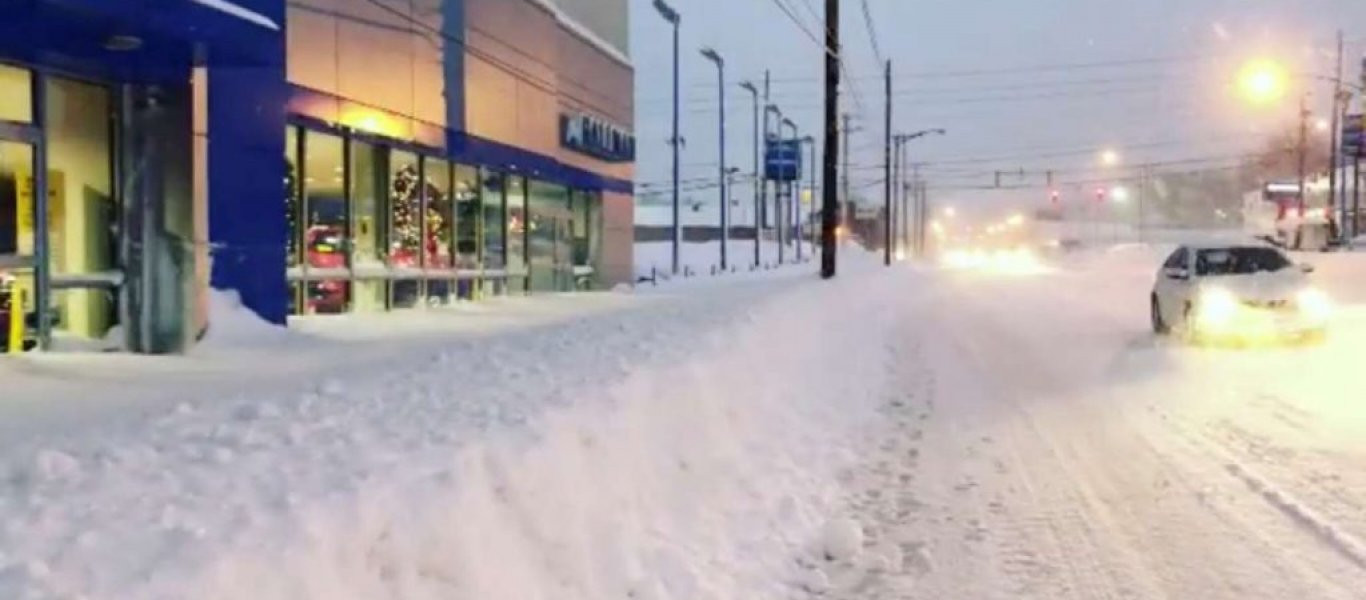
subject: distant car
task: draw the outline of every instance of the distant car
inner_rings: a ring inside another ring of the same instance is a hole
[[[1169,256],[1158,273],[1151,297],[1151,325],[1159,336],[1178,331],[1191,341],[1273,341],[1291,339],[1320,339],[1325,334],[1332,311],[1332,302],[1325,293],[1312,285],[1308,276],[1314,270],[1308,265],[1297,265],[1279,249],[1264,245],[1189,245],[1180,247]]]

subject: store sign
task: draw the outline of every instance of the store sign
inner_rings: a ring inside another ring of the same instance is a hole
[[[635,158],[635,139],[633,134],[604,120],[586,114],[562,114],[560,118],[561,126],[561,145],[567,148],[609,162],[632,162]]]

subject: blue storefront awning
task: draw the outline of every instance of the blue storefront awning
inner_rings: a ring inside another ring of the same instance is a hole
[[[283,0],[14,0],[0,4],[0,57],[111,79],[145,81],[184,77],[184,69],[195,63],[245,66],[279,64],[283,59]]]

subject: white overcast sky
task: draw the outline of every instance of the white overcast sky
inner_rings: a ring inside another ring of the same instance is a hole
[[[913,159],[926,162],[931,186],[949,188],[990,183],[995,170],[1055,170],[1059,180],[1091,177],[1100,148],[1116,147],[1127,165],[1184,161],[1193,167],[1226,165],[1294,116],[1293,98],[1274,108],[1252,109],[1233,96],[1232,81],[1239,65],[1250,57],[1276,57],[1298,72],[1331,74],[1335,31],[1342,28],[1347,38],[1347,73],[1355,79],[1366,44],[1366,0],[867,0],[880,50],[895,66],[894,130],[946,127],[950,135],[915,143]],[[822,50],[778,9],[778,0],[671,0],[682,15],[682,131],[687,143],[682,160],[684,181],[715,175],[717,162],[716,70],[697,53],[701,46],[715,47],[727,60],[728,163],[749,172],[752,167],[753,116],[750,96],[736,85],[744,78],[761,82],[765,68],[773,73],[772,99],[808,133],[820,133]],[[669,180],[670,30],[647,0],[632,0],[631,53],[636,69],[637,181],[655,185]],[[874,184],[880,177],[883,89],[859,0],[842,0],[845,58],[861,102],[846,94],[842,108],[858,113],[861,130],[853,136],[855,184]],[[821,29],[810,9],[823,10],[823,0],[781,0],[817,35]],[[1315,109],[1326,113],[1327,85],[1306,81],[1318,100]],[[698,202],[715,202],[715,190],[692,192]]]

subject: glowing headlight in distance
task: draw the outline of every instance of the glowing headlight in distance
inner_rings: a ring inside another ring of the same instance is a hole
[[[1229,291],[1219,288],[1207,288],[1200,293],[1197,306],[1197,317],[1200,322],[1209,325],[1222,325],[1231,320],[1238,308],[1238,301]]]
[[[1304,316],[1314,320],[1324,320],[1330,317],[1333,309],[1331,300],[1327,294],[1316,288],[1307,288],[1299,293],[1297,299],[1297,305]]]

